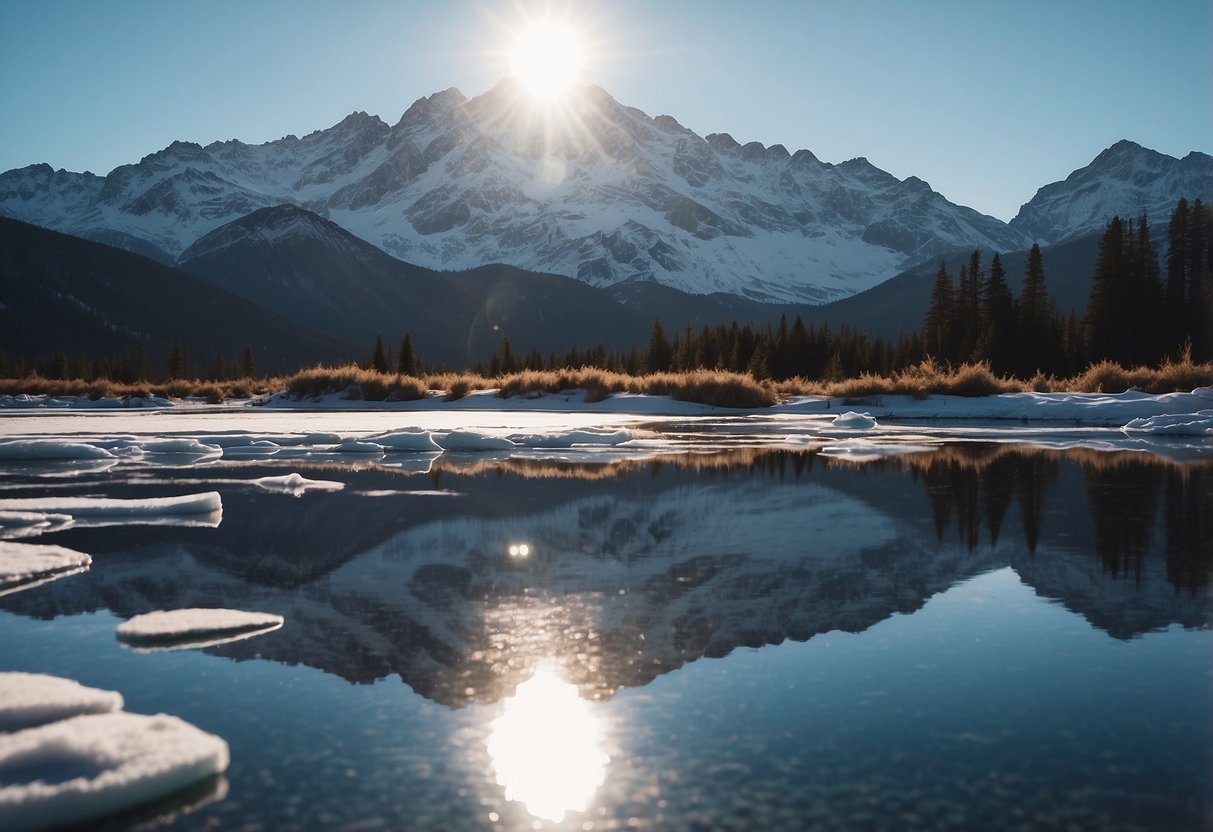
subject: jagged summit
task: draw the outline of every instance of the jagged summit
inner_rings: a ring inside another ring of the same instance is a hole
[[[466,269],[492,262],[575,277],[596,287],[647,280],[693,293],[725,292],[758,300],[825,302],[867,289],[911,265],[960,248],[1016,249],[1083,233],[1106,221],[1106,208],[1130,213],[1142,204],[1154,213],[1180,196],[1209,196],[1208,156],[1190,153],[1182,162],[1124,141],[1110,148],[1082,173],[1042,190],[1011,225],[949,201],[916,176],[900,180],[860,156],[837,164],[822,162],[810,151],[752,142],[742,145],[726,132],[699,136],[671,115],[650,116],[593,85],[579,86],[558,104],[536,102],[514,80],[506,79],[472,99],[452,87],[414,101],[394,125],[359,111],[327,129],[253,146],[234,140],[207,144],[176,142],[102,178],[32,167],[0,174],[0,214],[90,238],[114,241],[172,261],[209,232],[250,213],[286,203],[306,208],[396,257],[431,268]]]
[[[1133,218],[1143,212],[1158,219],[1166,219],[1180,196],[1208,199],[1213,193],[1213,157],[1193,150],[1180,160],[1128,140],[1122,139],[1099,153],[1088,165],[1073,172],[1064,180],[1043,186],[1009,224],[1042,244],[1050,244],[1102,229],[1113,214]]]

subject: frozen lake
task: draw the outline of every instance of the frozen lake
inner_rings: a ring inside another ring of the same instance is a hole
[[[52,674],[121,693],[130,713],[175,715],[230,744],[226,774],[101,824],[120,829],[150,820],[177,828],[640,829],[1197,829],[1213,825],[1213,440],[1198,435],[1162,437],[1070,424],[834,420],[835,414],[644,416],[480,411],[429,412],[197,411],[0,414],[10,458],[0,460],[0,536],[88,553],[90,568],[0,595],[0,669]],[[221,606],[282,616],[281,628],[199,649],[136,650],[116,639],[117,625],[143,612]]]

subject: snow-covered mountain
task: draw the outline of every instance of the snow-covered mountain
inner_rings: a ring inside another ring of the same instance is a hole
[[[1179,197],[1209,201],[1213,196],[1213,156],[1193,150],[1180,160],[1126,140],[1122,140],[1103,151],[1088,165],[1073,172],[1065,180],[1042,187],[1009,224],[1041,244],[1051,244],[1092,232],[1103,230],[1113,215],[1134,219],[1145,210],[1156,230],[1163,229]]]
[[[1022,248],[1029,240],[997,219],[951,203],[918,178],[897,179],[860,158],[834,165],[819,161],[808,149],[790,153],[781,145],[739,144],[725,133],[700,137],[668,116],[650,117],[591,85],[580,90],[559,108],[544,109],[507,81],[471,101],[453,88],[416,101],[394,127],[360,112],[325,130],[254,146],[233,140],[206,145],[179,142],[102,177],[33,166],[0,174],[0,214],[172,260],[206,233],[255,210],[287,202],[310,209],[399,258],[431,268],[462,269],[495,262],[578,278],[596,287],[646,279],[694,293],[725,292],[765,300],[824,302],[871,287],[913,263],[959,247]]]

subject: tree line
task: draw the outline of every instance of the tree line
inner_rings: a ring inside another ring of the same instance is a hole
[[[799,315],[762,326],[721,324],[693,329],[690,324],[671,335],[656,319],[647,344],[612,352],[601,345],[574,347],[562,354],[516,351],[506,333],[490,358],[461,368],[491,376],[521,371],[589,367],[630,374],[720,369],[778,381],[794,377],[832,381],[870,373],[887,375],[930,358],[952,366],[986,361],[994,373],[1028,379],[1038,372],[1061,377],[1077,374],[1090,364],[1106,359],[1128,366],[1159,363],[1188,349],[1193,361],[1213,361],[1213,212],[1199,200],[1180,199],[1172,212],[1166,234],[1165,266],[1161,267],[1146,214],[1126,221],[1114,215],[1100,238],[1085,314],[1062,313],[1048,287],[1040,247],[1034,244],[1027,258],[1020,294],[1012,292],[999,254],[993,254],[987,267],[979,249],[972,252],[954,279],[942,260],[933,281],[929,304],[921,327],[892,339],[874,338],[847,325],[806,325]],[[33,370],[48,378],[104,378],[127,382],[146,381],[155,375],[144,345],[133,355],[128,351],[110,359],[70,361],[62,352],[36,368],[0,353],[0,377],[22,377]],[[209,365],[198,367],[178,344],[157,365],[169,379],[198,378],[219,381],[258,375],[250,346],[236,362],[217,355]],[[405,333],[396,351],[387,349],[380,334],[365,368],[411,376],[451,367],[423,364],[410,333]]]

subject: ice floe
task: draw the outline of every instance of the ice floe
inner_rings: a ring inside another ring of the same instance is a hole
[[[388,451],[434,451],[441,450],[440,446],[434,440],[430,432],[419,428],[406,428],[365,437],[367,441],[375,443]]]
[[[0,540],[35,536],[65,528],[73,523],[71,515],[28,511],[0,511]]]
[[[117,692],[84,686],[74,680],[43,674],[19,672],[0,672],[0,731],[9,732],[28,728],[84,714],[106,713],[121,710],[124,703],[122,695]]]
[[[115,455],[108,450],[89,443],[54,439],[18,439],[14,440],[0,440],[0,460],[75,460],[112,459]]]
[[[1167,414],[1149,417],[1134,419],[1123,426],[1122,430],[1128,433],[1136,433],[1175,436],[1200,436],[1213,434],[1213,409],[1188,414]]]
[[[300,473],[293,473],[285,476],[265,477],[252,480],[251,482],[261,488],[272,491],[287,493],[298,496],[308,491],[338,491],[345,487],[345,483],[334,481],[305,479]]]
[[[860,413],[852,411],[848,411],[835,417],[831,424],[833,428],[851,430],[870,430],[875,429],[878,425],[876,420],[868,412]]]
[[[284,621],[282,616],[270,613],[223,609],[188,608],[184,609],[154,611],[133,617],[117,626],[117,638],[128,645],[146,648],[175,649],[209,646],[250,637],[280,628]]]
[[[363,441],[351,438],[347,438],[338,443],[329,450],[333,453],[357,455],[371,455],[382,456],[384,449],[382,446],[373,442]]]
[[[541,449],[562,448],[570,448],[582,446],[596,446],[613,447],[634,439],[633,433],[625,429],[600,429],[588,428],[583,429],[537,434],[513,434],[508,439],[520,447]]]
[[[164,515],[208,514],[222,511],[221,494],[213,491],[172,497],[121,499],[123,498],[68,497],[8,498],[0,499],[0,511],[26,511],[68,514],[74,518],[87,517],[106,517],[123,518]]]
[[[514,442],[507,438],[470,430],[453,430],[439,437],[435,440],[440,447],[449,451],[487,451],[515,449],[517,446]]]
[[[817,452],[820,456],[846,460],[857,463],[868,462],[888,457],[935,450],[929,446],[895,442],[882,442],[865,439],[844,439],[824,444]]]
[[[92,558],[87,554],[56,545],[43,545],[0,540],[0,594],[6,594],[17,589],[26,588],[51,577],[57,577],[85,570],[90,566]]]
[[[79,716],[0,737],[0,828],[12,831],[80,824],[164,797],[226,770],[230,761],[227,742],[178,718],[162,714],[151,716],[117,712]]]

